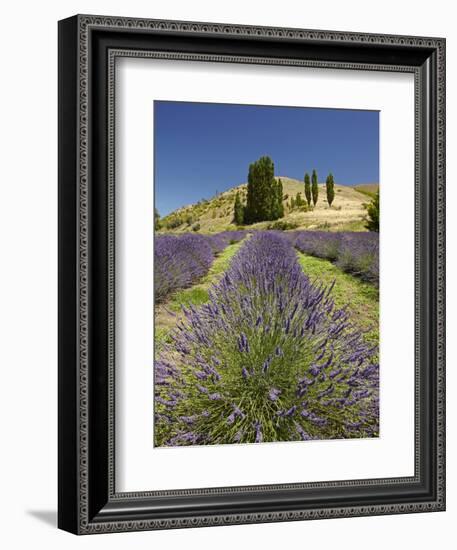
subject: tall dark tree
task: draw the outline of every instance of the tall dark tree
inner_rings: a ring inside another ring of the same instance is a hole
[[[380,212],[379,197],[379,188],[376,194],[369,205],[367,206],[368,216],[366,227],[369,231],[379,232],[379,216]]]
[[[316,170],[313,170],[312,175],[312,185],[311,190],[312,194],[312,198],[314,206],[315,206],[318,200],[318,195],[319,191],[318,186],[318,180]]]
[[[270,201],[269,210],[269,215],[268,219],[271,220],[277,219],[279,217],[278,212],[278,183],[275,179],[272,184],[271,189],[269,196]]]
[[[274,193],[272,193],[272,214],[271,219],[276,219],[284,217],[283,193],[283,186],[280,178],[278,178],[274,189]]]
[[[236,225],[242,225],[244,222],[244,207],[241,201],[240,196],[238,191],[237,190],[236,194],[234,206],[234,221]]]
[[[159,212],[157,208],[154,208],[154,228],[155,230],[159,230],[160,229],[162,225],[161,222],[161,218]]]
[[[245,212],[245,223],[255,223],[260,221],[276,219],[277,212],[273,212],[273,206],[276,202],[278,194],[276,181],[274,178],[274,164],[270,157],[264,156],[249,166],[248,182],[247,189],[247,202]]]
[[[304,177],[305,189],[305,196],[309,207],[310,206],[311,206],[312,195],[311,194],[311,186],[310,177],[308,173],[306,173]]]
[[[326,181],[326,189],[327,199],[329,206],[331,206],[333,202],[335,196],[334,187],[334,178],[332,173],[331,173],[327,176]]]

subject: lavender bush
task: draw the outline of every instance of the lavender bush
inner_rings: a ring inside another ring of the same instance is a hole
[[[244,238],[246,232],[240,231],[219,233],[214,235],[199,235],[186,233],[182,235],[159,235],[155,237],[155,249],[154,254],[155,266],[154,270],[155,298],[157,303],[161,302],[172,292],[192,285],[208,272],[216,254],[220,253],[230,242],[236,242]]]
[[[258,442],[377,436],[379,411],[377,349],[367,344],[362,335],[352,324],[345,309],[336,309],[331,297],[332,289],[313,285],[301,270],[291,241],[283,236],[269,232],[255,234],[243,244],[223,278],[211,289],[209,302],[201,307],[184,309],[185,318],[172,333],[170,342],[164,346],[155,365],[155,444],[161,446]]]

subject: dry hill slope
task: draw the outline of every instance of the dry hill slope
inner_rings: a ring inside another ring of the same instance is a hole
[[[365,184],[358,184],[352,187],[354,188],[354,189],[371,197],[374,197],[376,193],[379,189],[379,184],[375,183],[367,183]]]
[[[319,196],[317,204],[312,211],[305,212],[297,210],[290,211],[289,206],[291,197],[295,197],[299,192],[304,200],[304,183],[296,179],[280,176],[283,186],[283,200],[285,208],[285,214],[282,220],[295,226],[296,229],[309,229],[346,230],[360,231],[364,230],[364,221],[366,217],[366,209],[364,205],[371,199],[352,187],[339,185],[335,185],[335,197],[332,207],[328,206],[326,197],[325,184],[319,184]],[[208,200],[203,200],[196,204],[185,206],[171,213],[163,219],[164,225],[176,225],[168,228],[175,232],[187,232],[197,228],[201,233],[216,232],[237,228],[233,223],[233,209],[236,192],[239,191],[245,203],[247,184],[242,184],[226,191]],[[247,227],[254,229],[265,229],[272,222],[262,222]],[[175,224],[169,223],[174,220]]]

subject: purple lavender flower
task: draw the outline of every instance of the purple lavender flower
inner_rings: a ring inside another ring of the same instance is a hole
[[[261,424],[258,420],[254,423],[255,435],[255,443],[259,443],[263,441],[262,425]]]
[[[341,368],[339,368],[332,370],[329,374],[329,378],[331,379],[335,378],[338,374],[340,374],[342,370]]]
[[[313,364],[309,369],[309,373],[313,376],[318,376],[322,369],[322,366],[317,365]]]
[[[187,424],[193,424],[198,417],[195,415],[191,415],[193,416],[180,416],[179,419]]]
[[[229,416],[227,419],[227,423],[230,424],[231,424],[238,418],[244,418],[244,413],[240,410],[238,406],[234,405],[233,406],[233,411]]]
[[[220,400],[221,398],[221,397],[220,393],[211,393],[213,394],[209,394],[208,397],[211,401]]]
[[[157,402],[168,407],[173,407],[176,405],[177,401],[175,400],[166,400],[159,396],[157,396],[156,399]]]
[[[281,393],[281,392],[279,389],[275,388],[271,388],[269,391],[268,396],[271,401],[276,401]]]
[[[249,353],[249,343],[247,338],[245,334],[243,333],[242,332],[238,340],[238,348],[240,352],[245,352]]]
[[[313,439],[302,427],[298,422],[294,422],[295,427],[302,440],[309,440]]]
[[[359,421],[355,422],[346,422],[345,424],[348,429],[357,429],[361,427],[362,423]]]
[[[239,430],[235,435],[233,438],[234,443],[235,442],[239,442],[243,436],[244,435],[244,431],[243,430]]]
[[[319,399],[322,397],[330,395],[334,392],[334,385],[331,383],[328,387],[317,394],[317,398]]]
[[[271,363],[271,357],[268,357],[265,361],[262,367],[262,373],[266,373]]]
[[[297,410],[297,406],[295,405],[294,405],[288,409],[284,414],[285,417],[289,417],[293,416],[296,410]]]

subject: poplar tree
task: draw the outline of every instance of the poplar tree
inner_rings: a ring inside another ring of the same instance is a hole
[[[311,190],[312,194],[312,198],[314,206],[315,206],[318,200],[318,192],[319,194],[318,185],[318,180],[316,170],[313,170],[312,175],[312,186]]]
[[[277,218],[274,219],[285,217],[284,216],[283,193],[283,187],[282,182],[280,178],[278,178],[276,193],[276,210]]]
[[[272,185],[271,198],[270,217],[267,219],[275,220],[284,216],[284,210],[282,198],[283,194],[283,185],[279,177],[278,180],[274,180]]]
[[[311,202],[312,198],[311,193],[311,188],[310,177],[308,173],[306,173],[304,177],[305,189],[305,196],[309,207],[310,205],[311,207]]]
[[[329,206],[331,206],[333,202],[335,196],[334,187],[334,179],[332,173],[331,173],[327,176],[326,181],[326,189],[327,199]]]

